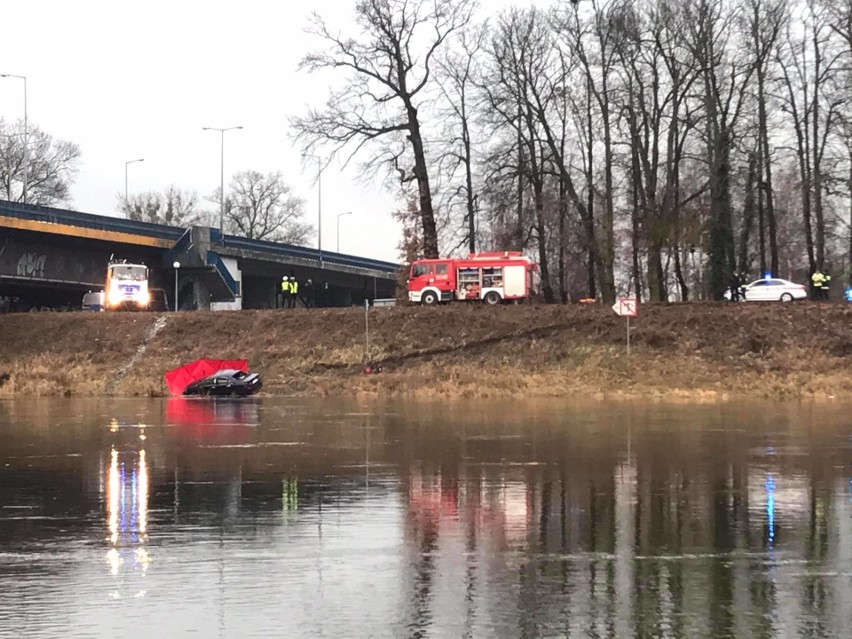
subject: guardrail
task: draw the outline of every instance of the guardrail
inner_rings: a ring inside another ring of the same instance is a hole
[[[260,252],[289,257],[319,261],[319,251],[316,249],[272,242],[261,240],[252,240],[235,236],[226,235],[224,239],[224,247],[242,250]],[[322,257],[323,263],[382,271],[391,274],[395,274],[399,268],[398,264],[367,258],[323,252]]]
[[[139,222],[123,218],[105,216],[7,201],[0,201],[0,215],[41,222],[56,224],[63,224],[105,231],[128,233],[163,239],[178,240],[185,231],[181,228],[143,222]]]
[[[106,216],[0,200],[0,215],[49,223],[70,225],[105,231],[120,232],[180,242],[187,230],[183,228],[130,220],[123,218]],[[210,232],[211,243],[217,244],[221,242],[225,249],[230,248],[279,256],[319,261],[321,253],[316,249],[262,240],[249,239],[230,235],[222,235],[220,229],[211,227]],[[321,255],[324,264],[344,266],[382,272],[392,276],[399,268],[399,264],[368,258],[325,252]]]

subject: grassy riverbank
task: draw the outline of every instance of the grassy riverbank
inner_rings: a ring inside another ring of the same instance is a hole
[[[383,367],[379,374],[364,375],[365,338],[363,309],[305,309],[227,313],[182,313],[159,316],[152,314],[45,313],[0,316],[0,397],[51,395],[162,395],[162,372],[198,357],[247,357],[253,370],[261,373],[268,394],[337,394],[370,393],[427,397],[592,396],[642,395],[697,399],[744,394],[763,397],[852,397],[852,305],[803,303],[782,304],[710,304],[644,305],[632,323],[630,359],[625,354],[625,321],[603,306],[510,306],[494,308],[461,304],[435,308],[405,307],[373,309],[370,314],[370,359]]]

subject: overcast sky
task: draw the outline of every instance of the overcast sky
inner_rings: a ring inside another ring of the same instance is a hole
[[[346,26],[354,12],[355,0],[314,0],[310,2],[159,0],[132,2],[109,0],[31,0],[3,3],[3,36],[0,40],[0,73],[27,75],[29,120],[55,136],[80,144],[83,164],[72,192],[74,209],[115,216],[116,194],[124,192],[125,162],[140,157],[146,161],[129,166],[129,192],[163,188],[171,183],[207,198],[220,184],[220,133],[203,131],[202,126],[223,127],[242,125],[244,130],[225,133],[225,179],[238,170],[280,171],[306,203],[309,220],[316,226],[318,214],[315,174],[303,167],[300,151],[290,142],[287,116],[304,112],[308,104],[321,106],[335,77],[296,71],[302,54],[318,47],[318,40],[304,33],[310,9]],[[398,201],[379,184],[359,181],[356,166],[343,171],[337,162],[323,172],[322,199],[323,249],[336,250],[338,213],[352,211],[353,215],[340,218],[340,252],[396,260],[399,229],[390,216]],[[23,116],[22,81],[0,78],[0,116],[12,121]],[[510,0],[489,1],[489,11]]]

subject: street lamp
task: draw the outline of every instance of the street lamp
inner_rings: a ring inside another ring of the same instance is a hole
[[[128,166],[133,163],[142,162],[144,161],[144,157],[139,159],[133,160],[125,162],[125,203],[129,202],[128,201]]]
[[[224,236],[224,133],[231,130],[239,130],[243,128],[242,126],[236,126],[225,128],[207,127],[202,127],[203,130],[219,131],[221,134],[221,157],[220,190],[220,231]]]
[[[340,227],[340,217],[353,214],[349,211],[347,212],[337,214],[337,253],[340,253],[340,235],[339,231]]]
[[[15,78],[23,80],[24,92],[24,158],[23,177],[22,200],[24,204],[27,200],[28,180],[29,158],[28,131],[27,98],[27,76],[11,74],[0,74],[0,78]]]
[[[323,261],[321,240],[322,234],[322,205],[321,176],[323,171],[322,160],[320,156],[309,154],[303,154],[303,158],[309,158],[317,160],[318,167],[317,172],[318,198],[318,249],[320,268],[323,268]]]
[[[179,308],[178,299],[178,284],[179,270],[181,266],[180,261],[176,261],[173,263],[173,267],[175,270],[175,312],[177,312]]]

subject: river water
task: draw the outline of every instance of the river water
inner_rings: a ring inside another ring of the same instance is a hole
[[[268,398],[256,401],[118,400],[21,400],[0,402],[0,637],[508,637],[849,637],[852,619],[852,405],[721,404],[717,405],[516,403],[365,403]]]

